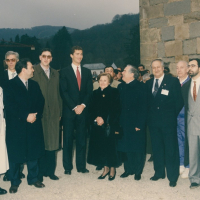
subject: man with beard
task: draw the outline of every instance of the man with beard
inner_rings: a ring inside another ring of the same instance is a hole
[[[189,61],[189,75],[191,76],[191,80],[184,84],[182,88],[183,95],[185,106],[185,113],[187,113],[186,118],[187,126],[186,126],[189,145],[189,162],[190,166],[189,175],[189,179],[191,183],[190,188],[192,189],[200,186],[200,158],[199,154],[200,150],[200,125],[199,121],[200,117],[200,93],[199,89],[200,83],[200,59],[198,59],[194,58]]]

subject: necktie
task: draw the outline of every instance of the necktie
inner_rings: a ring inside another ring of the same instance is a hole
[[[196,90],[196,81],[194,81],[193,92],[193,98],[195,102],[197,97]]]
[[[77,68],[76,74],[77,78],[77,81],[79,89],[80,92],[81,84],[81,78],[80,73],[78,69],[78,66]]]
[[[154,87],[153,96],[155,97],[157,93],[159,87],[158,86],[158,79],[156,79],[155,86]]]
[[[45,70],[45,72],[48,78],[49,78],[49,70]]]
[[[28,81],[26,81],[25,84],[26,89],[28,90]]]

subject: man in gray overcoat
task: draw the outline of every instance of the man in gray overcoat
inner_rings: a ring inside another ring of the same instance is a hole
[[[200,83],[200,59],[194,59],[196,58],[189,60],[189,75],[191,76],[191,80],[190,80],[182,86],[182,92],[184,100],[185,106],[185,113],[187,113],[186,118],[186,125],[187,135],[189,146],[189,162],[190,166],[189,175],[189,179],[191,183],[190,188],[192,189],[197,187],[200,186],[200,158],[199,154],[200,150],[200,125],[199,121],[200,117],[200,93],[199,89]]]
[[[59,128],[60,120],[62,109],[62,103],[59,90],[59,73],[54,69],[50,67],[50,63],[52,60],[52,54],[51,49],[46,48],[42,50],[39,58],[41,62],[38,65],[34,66],[34,71],[35,69],[33,80],[35,80],[39,85],[45,100],[45,102],[42,121],[44,137],[45,145],[45,155],[40,159],[39,164],[39,180],[42,181],[44,176],[48,176],[53,180],[58,180],[59,178],[55,175],[56,161],[55,153],[59,148]]]

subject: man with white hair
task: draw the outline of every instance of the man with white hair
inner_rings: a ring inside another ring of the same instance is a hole
[[[177,117],[177,132],[179,149],[180,167],[179,173],[180,173],[182,178],[188,178],[189,170],[189,152],[188,147],[187,134],[185,134],[185,117],[184,106]],[[191,79],[190,78],[188,75],[188,71],[189,69],[188,67],[188,63],[185,61],[179,61],[177,64],[177,73],[181,86],[182,86]]]

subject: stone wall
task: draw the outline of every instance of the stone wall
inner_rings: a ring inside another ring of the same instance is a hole
[[[200,58],[200,0],[140,0],[140,41],[141,63],[145,65],[149,70],[151,61],[156,58],[162,58],[164,62],[168,64],[172,73],[176,75],[176,64],[179,60],[183,60],[187,61],[191,58],[196,57]]]

